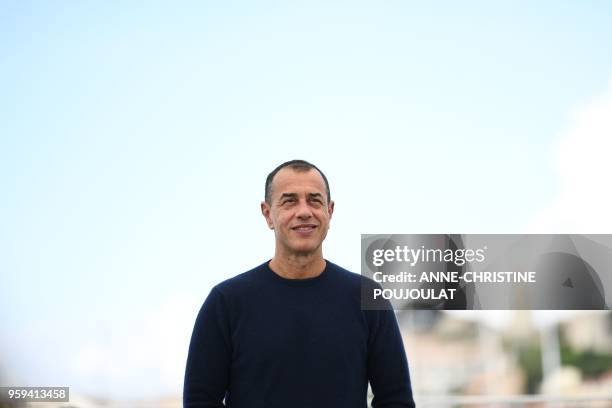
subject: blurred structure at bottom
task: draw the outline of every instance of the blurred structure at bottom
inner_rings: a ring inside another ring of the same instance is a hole
[[[432,310],[410,310],[397,313],[409,361],[417,407],[453,408],[457,407],[518,408],[612,408],[612,311],[575,312],[553,319],[536,319],[539,312],[521,311],[487,312],[494,318],[492,323],[486,323],[479,311],[459,312],[448,312]],[[162,398],[141,400],[115,400],[83,395],[71,388],[70,403],[23,403],[19,405],[0,401],[0,408],[175,408],[183,407],[180,393]]]

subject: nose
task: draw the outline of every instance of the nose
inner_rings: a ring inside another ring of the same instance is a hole
[[[303,201],[300,201],[300,202],[297,209],[296,210],[296,217],[300,219],[301,220],[307,220],[312,217],[312,212],[307,202]]]

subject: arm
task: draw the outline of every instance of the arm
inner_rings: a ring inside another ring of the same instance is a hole
[[[368,351],[368,376],[374,396],[372,403],[373,408],[415,408],[413,398],[407,361],[401,336],[395,315],[392,310],[377,310],[367,311],[371,313]]]
[[[184,381],[183,404],[184,408],[224,408],[223,400],[228,389],[231,359],[231,347],[228,315],[221,292],[217,288],[213,288],[198,314],[194,327],[189,348]]]

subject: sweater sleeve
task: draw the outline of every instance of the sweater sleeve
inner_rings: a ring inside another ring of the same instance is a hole
[[[374,396],[372,403],[373,408],[415,408],[412,391],[407,361],[401,335],[393,309],[370,311],[372,316],[369,339],[368,354],[368,376]]]
[[[228,389],[230,372],[231,356],[231,345],[228,313],[222,294],[215,286],[208,296],[198,314],[194,327],[189,348],[184,381],[183,404],[184,408],[218,408],[225,407],[223,400]]]

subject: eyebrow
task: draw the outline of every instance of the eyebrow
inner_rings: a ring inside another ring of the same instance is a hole
[[[284,193],[280,196],[279,200],[281,200],[285,198],[297,198],[297,193]]]
[[[295,193],[282,193],[279,200],[281,200],[285,198],[297,198],[299,194]],[[320,193],[308,193],[308,197],[311,198],[323,198],[323,195]]]

